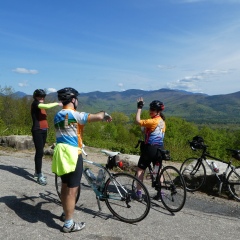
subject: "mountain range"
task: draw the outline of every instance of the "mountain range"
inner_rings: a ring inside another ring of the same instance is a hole
[[[162,89],[152,91],[148,91],[133,89],[128,90],[119,92],[115,91],[109,92],[102,92],[98,91],[86,93],[80,93],[79,100],[80,105],[79,110],[90,112],[96,112],[102,110],[110,113],[115,112],[122,112],[129,116],[131,114],[136,112],[137,98],[143,97],[145,104],[143,108],[144,110],[148,110],[150,102],[153,100],[159,100],[163,102],[165,106],[164,114],[167,116],[173,116],[180,117],[188,121],[197,123],[198,124],[204,123],[215,124],[226,124],[224,123],[236,124],[240,124],[240,91],[235,93],[209,96],[201,93],[195,93],[178,90]],[[46,101],[57,101],[57,93],[48,93]],[[23,97],[28,95],[21,92],[17,92],[13,94],[16,97]]]

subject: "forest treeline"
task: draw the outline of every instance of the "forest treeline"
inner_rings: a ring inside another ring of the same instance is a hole
[[[227,159],[227,155],[226,148],[240,149],[240,130],[231,127],[227,128],[227,122],[224,128],[210,125],[198,125],[178,117],[168,117],[166,114],[166,123],[165,148],[170,150],[172,160],[177,161],[182,161],[188,157],[192,156],[196,153],[191,150],[188,143],[194,136],[199,135],[205,139],[205,143],[209,146],[209,152],[216,157]],[[92,147],[103,148],[128,154],[139,154],[139,149],[135,148],[137,141],[143,137],[139,126],[135,125],[135,112],[128,116],[121,112],[111,112],[113,119],[112,123],[99,122],[87,124],[84,129],[84,144]],[[15,91],[10,87],[0,88],[0,135],[31,135],[31,130],[32,122],[30,112],[31,104],[33,99],[28,97],[18,98],[13,97],[12,93]],[[55,132],[53,124],[53,119],[56,112],[60,110],[60,106],[47,110],[48,120],[50,126],[48,135],[47,144],[52,145],[55,141]],[[145,119],[149,117],[148,111],[144,110],[142,113],[142,119]],[[84,109],[79,109],[77,110],[84,111]],[[46,103],[49,101],[46,97]]]

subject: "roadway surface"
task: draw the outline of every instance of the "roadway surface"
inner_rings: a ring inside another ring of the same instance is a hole
[[[23,152],[4,151],[0,150],[0,209],[1,213],[0,218],[0,239],[59,239],[95,239],[99,240],[142,239],[175,240],[180,239],[189,240],[187,239],[235,240],[239,239],[240,229],[240,203],[235,201],[217,198],[197,193],[187,195],[187,200],[184,208],[179,212],[174,215],[165,210],[161,203],[153,202],[149,215],[142,221],[136,224],[129,224],[119,221],[111,215],[104,202],[100,202],[103,210],[101,215],[96,215],[98,208],[94,194],[86,185],[86,180],[83,178],[83,185],[80,199],[76,207],[75,216],[76,221],[86,221],[86,228],[79,232],[67,234],[60,231],[62,223],[59,219],[62,209],[54,185],[54,176],[51,172],[51,160],[44,160],[43,167],[43,171],[47,177],[48,185],[44,186],[37,184],[33,178],[34,168],[33,153]]]

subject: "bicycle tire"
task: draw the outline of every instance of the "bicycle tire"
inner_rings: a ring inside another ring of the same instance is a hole
[[[160,176],[158,179],[158,186],[160,186],[160,198],[162,203],[167,210],[171,212],[177,212],[181,210],[184,206],[186,201],[186,194],[187,194],[185,182],[183,177],[178,169],[172,166],[166,166],[161,170]]]
[[[229,191],[236,200],[240,201],[240,166],[238,167],[237,167],[233,170],[231,170],[227,177],[227,183],[228,189]]]
[[[135,223],[140,221],[144,219],[148,214],[150,210],[150,197],[147,189],[142,182],[132,175],[125,173],[117,173],[112,175],[113,179],[109,178],[106,182],[104,190],[105,202],[108,208],[112,214],[120,220],[127,223]],[[137,200],[136,195],[136,189],[138,183],[141,187],[142,191],[142,201]],[[118,181],[118,190],[115,185]],[[120,195],[118,191],[122,194],[122,198]]]
[[[59,198],[61,201],[61,188],[62,184],[61,177],[56,175],[55,173],[55,187]],[[79,185],[78,190],[76,195],[76,199],[75,203],[77,203],[80,197],[80,191],[81,189]]]
[[[187,191],[192,192],[199,190],[204,184],[206,180],[206,169],[202,161],[196,158],[187,158],[182,164],[180,168],[180,172],[182,175],[185,181]]]

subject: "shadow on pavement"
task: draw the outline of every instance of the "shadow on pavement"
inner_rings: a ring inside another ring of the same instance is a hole
[[[14,211],[16,215],[20,217],[21,219],[30,223],[42,222],[46,224],[48,227],[56,229],[60,229],[60,225],[55,223],[54,219],[59,219],[59,216],[55,215],[48,210],[41,209],[44,204],[50,204],[48,203],[53,201],[52,200],[48,201],[42,200],[42,199],[41,195],[40,198],[35,196],[25,196],[25,194],[23,198],[18,198],[15,196],[5,196],[1,198],[0,197],[0,202],[4,203],[8,208]],[[41,201],[36,204],[33,203],[38,199]]]
[[[16,166],[12,166],[0,165],[0,170],[8,171],[9,172],[16,175],[23,177],[28,180],[36,182],[33,177],[33,174],[30,174],[27,170],[26,172],[25,168],[21,168]]]

